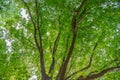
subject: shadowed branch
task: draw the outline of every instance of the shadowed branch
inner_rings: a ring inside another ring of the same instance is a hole
[[[58,44],[60,37],[61,32],[59,32],[54,43],[54,46],[52,52],[52,62],[50,66],[49,73],[49,74],[53,72],[52,71],[54,70],[55,63],[55,59],[54,56],[56,52],[58,45]],[[52,75],[51,76],[52,78]]]

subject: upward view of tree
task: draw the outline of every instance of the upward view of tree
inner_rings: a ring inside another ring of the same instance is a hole
[[[0,80],[120,80],[120,23],[120,0],[0,0]]]

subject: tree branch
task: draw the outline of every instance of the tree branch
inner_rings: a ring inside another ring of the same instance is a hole
[[[90,59],[89,60],[89,64],[85,67],[73,73],[64,79],[66,80],[78,73],[87,69],[90,68],[93,60],[94,52],[92,53]],[[93,51],[95,51],[96,48],[98,44],[98,41],[97,41],[93,49]]]
[[[65,59],[65,54],[64,54],[62,59],[62,63],[60,67],[59,71],[56,77],[56,80],[58,80],[58,79],[60,75],[61,70]],[[67,53],[68,46],[69,38],[69,34],[66,40],[66,48],[64,53]]]
[[[88,0],[83,0],[81,4],[77,9],[77,11],[76,9],[73,13],[72,23],[72,27],[73,33],[77,28],[75,25],[81,21],[82,21],[83,17],[83,15],[86,11],[86,9],[84,9],[82,13],[81,12],[80,17],[79,14],[81,9],[82,11],[82,9],[87,1]],[[79,19],[78,22],[76,18],[78,17],[79,15]]]
[[[87,11],[87,9],[85,8],[80,15],[77,20],[77,24],[78,26],[80,22],[85,18]]]
[[[36,25],[31,12],[29,7],[27,3],[25,2],[23,1],[25,0],[22,0],[25,5],[27,9],[32,22],[33,26],[36,27]]]
[[[55,60],[54,56],[56,52],[58,45],[58,44],[60,37],[61,32],[59,32],[54,43],[54,46],[52,52],[52,61],[51,65],[49,69],[49,74],[51,74],[54,69],[55,64]],[[52,78],[52,75],[51,76]]]
[[[69,74],[72,68],[74,63],[73,58],[71,58],[70,62],[71,62],[68,68],[68,72],[67,70],[66,75],[67,77],[67,74]],[[66,77],[65,80],[67,79]]]
[[[39,50],[40,58],[40,64],[41,72],[42,80],[44,80],[48,79],[48,77],[45,70],[44,58],[43,49],[42,42],[41,33],[40,29],[41,31],[40,27],[39,16],[39,6],[38,2],[39,4],[38,0],[35,0],[35,4],[36,12],[36,25],[38,33],[39,37],[38,35],[39,38],[40,46],[38,50]]]
[[[96,79],[101,77],[105,74],[112,71],[117,70],[119,70],[120,68],[120,66],[115,66],[117,67],[111,67],[103,70],[98,73],[94,74],[96,73],[92,74],[91,74],[86,77],[80,77],[76,80],[91,80]]]
[[[79,7],[77,12],[73,12],[72,22],[73,36],[71,44],[66,58],[61,69],[59,80],[64,80],[67,67],[68,64],[70,59],[73,52],[74,46],[76,40],[77,32],[78,28],[76,24],[77,22],[76,23],[76,18],[78,15],[78,10],[79,11],[80,11],[86,2],[88,0],[83,0],[83,1],[80,6],[81,7]]]
[[[39,46],[38,41],[36,36],[37,32],[37,30],[36,25],[31,12],[29,7],[27,3],[25,2],[24,1],[24,0],[23,1],[23,2],[25,5],[27,9],[31,19],[32,23],[34,27],[34,37],[37,48],[39,49]]]
[[[64,80],[64,78],[66,71],[67,66],[73,51],[76,38],[77,34],[77,33],[76,31],[73,35],[71,46],[70,45],[69,51],[67,57],[64,62],[61,70],[60,76],[60,80]]]
[[[39,50],[39,46],[40,47],[36,36],[37,34],[37,30],[36,25],[31,12],[29,7],[27,3],[25,2],[24,1],[24,0],[23,1],[23,2],[25,5],[27,9],[31,19],[32,23],[34,27],[34,38],[36,45],[36,46]]]
[[[41,74],[42,77],[42,80],[48,79],[47,78],[47,76],[45,71],[44,60],[44,56],[43,58],[44,54],[43,56],[42,42],[40,30],[39,21],[39,14],[38,1],[36,0],[35,1],[36,15],[36,21],[38,22],[35,22],[32,15],[29,7],[27,3],[23,1],[25,5],[26,6],[31,19],[32,23],[34,27],[34,39],[38,50],[40,54],[40,64],[41,72],[42,76]],[[38,43],[37,35],[37,31],[39,36],[39,41]],[[39,45],[39,42],[41,42],[40,43]]]
[[[23,2],[25,5],[27,9],[31,19],[32,23],[34,27],[34,38],[36,45],[36,46],[39,50],[40,45],[39,47],[38,41],[36,36],[37,32],[37,30],[36,25],[31,12],[29,7],[27,3],[25,2],[24,1],[24,0],[23,1]]]
[[[86,4],[87,0],[83,0],[83,1],[79,7],[77,8],[76,12],[80,12],[80,11],[84,6]]]

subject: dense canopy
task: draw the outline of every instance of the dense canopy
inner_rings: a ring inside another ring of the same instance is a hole
[[[120,0],[0,0],[0,80],[94,80],[92,79],[99,80],[120,80],[120,22]]]

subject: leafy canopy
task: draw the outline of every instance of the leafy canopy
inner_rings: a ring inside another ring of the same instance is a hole
[[[120,57],[119,59],[120,53],[120,0],[0,0],[0,79],[3,80],[27,80],[27,79],[31,80],[34,78],[40,80],[51,80],[49,79],[56,80],[54,79],[61,80],[91,80],[95,79],[102,80],[110,80],[108,79],[116,80],[120,80],[120,74],[119,70],[120,66]],[[107,74],[104,76],[102,75]]]

